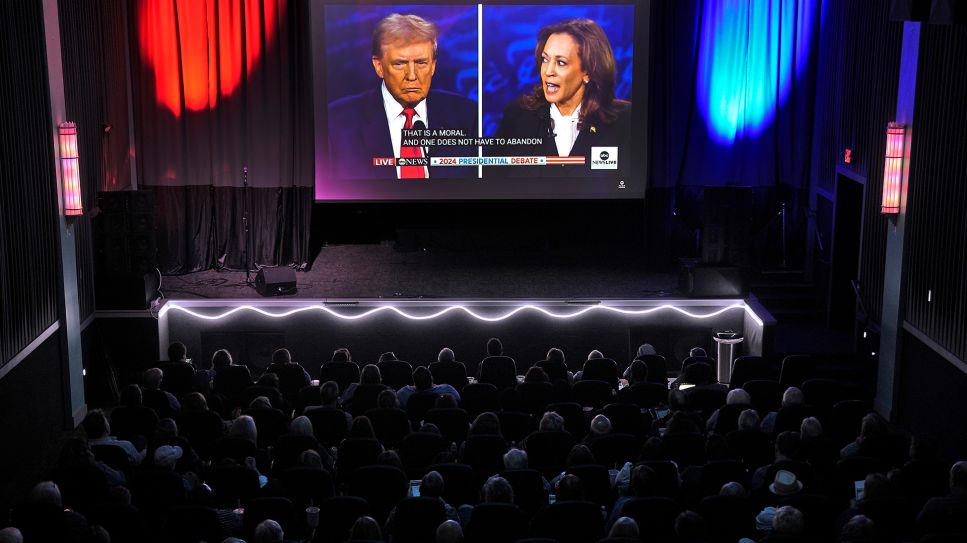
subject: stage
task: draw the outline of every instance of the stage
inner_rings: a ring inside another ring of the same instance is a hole
[[[378,244],[335,245],[322,247],[309,270],[296,273],[298,292],[290,297],[311,299],[328,298],[421,299],[465,298],[486,299],[528,298],[661,298],[679,295],[677,274],[652,270],[653,264],[647,256],[630,252],[618,254],[611,251],[561,251],[517,249],[509,250],[425,250],[399,251],[391,241]],[[254,289],[246,284],[244,272],[211,270],[178,276],[165,276],[161,283],[161,292],[166,298],[175,299],[259,297]]]

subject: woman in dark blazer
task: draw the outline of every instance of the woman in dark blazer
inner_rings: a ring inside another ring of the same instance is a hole
[[[627,172],[629,161],[631,126],[631,102],[615,99],[616,62],[609,40],[599,25],[590,19],[573,19],[544,27],[539,31],[535,51],[535,59],[541,82],[531,93],[516,100],[507,106],[497,133],[497,138],[537,140],[542,143],[509,144],[492,150],[494,156],[584,156],[586,163],[577,165],[502,167],[492,169],[494,174],[534,177],[586,177],[595,173],[610,175],[614,170],[591,170],[591,160],[612,160],[616,157],[591,156],[591,147],[618,147],[626,154],[617,161],[618,173]]]

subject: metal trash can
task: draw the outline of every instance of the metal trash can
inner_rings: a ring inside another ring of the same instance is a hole
[[[713,333],[713,339],[717,345],[717,379],[719,383],[729,384],[731,377],[732,364],[739,353],[741,348],[739,344],[744,341],[744,336],[739,332],[728,330]]]

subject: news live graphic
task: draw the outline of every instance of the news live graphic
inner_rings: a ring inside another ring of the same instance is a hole
[[[376,167],[392,167],[413,166],[426,167],[521,166],[583,165],[589,162],[585,156],[433,156],[427,151],[432,148],[445,147],[476,147],[543,146],[543,138],[479,138],[469,137],[460,130],[443,130],[403,130],[402,149],[415,148],[417,152],[405,157],[374,157],[371,164]],[[591,169],[616,170],[618,166],[618,147],[592,147],[590,165]]]

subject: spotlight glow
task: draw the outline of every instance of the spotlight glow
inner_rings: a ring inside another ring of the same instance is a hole
[[[466,305],[457,303],[428,314],[416,314],[392,305],[385,305],[372,308],[356,314],[336,310],[319,303],[277,311],[271,311],[255,305],[245,303],[216,314],[207,314],[199,312],[170,300],[160,310],[159,317],[163,317],[170,311],[178,311],[203,320],[221,320],[239,312],[248,311],[257,313],[270,318],[284,318],[300,313],[311,311],[318,311],[343,320],[360,320],[380,313],[391,312],[410,320],[419,321],[432,320],[452,312],[461,311],[478,320],[486,322],[499,322],[525,311],[535,311],[551,318],[564,320],[576,318],[593,311],[602,311],[631,316],[641,316],[662,311],[672,311],[694,319],[708,319],[734,309],[745,310],[760,327],[763,321],[743,302],[736,302],[716,310],[704,313],[693,312],[677,305],[665,304],[644,309],[629,309],[601,304],[583,307],[569,312],[557,312],[533,303],[526,303],[511,309],[500,315],[488,316],[477,312]]]

